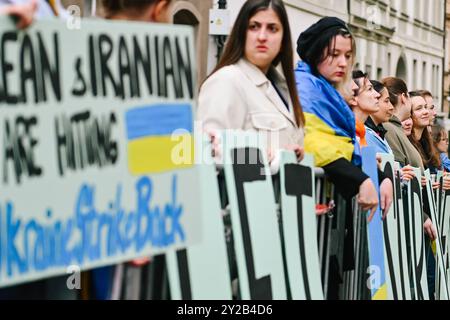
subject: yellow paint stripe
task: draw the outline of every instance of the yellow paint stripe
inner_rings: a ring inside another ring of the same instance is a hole
[[[386,300],[388,299],[387,290],[387,285],[386,283],[380,287],[376,292],[372,299],[373,300]]]
[[[184,135],[179,135],[174,137],[166,136],[151,137],[129,141],[128,146],[128,161],[129,171],[134,175],[138,175],[152,173],[158,173],[178,169],[188,168],[194,166],[194,141],[191,135],[188,134]]]

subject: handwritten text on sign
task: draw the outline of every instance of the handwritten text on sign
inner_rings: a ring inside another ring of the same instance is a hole
[[[0,159],[2,192],[0,196],[0,287],[62,273],[69,264],[78,264],[84,269],[110,264],[164,251],[170,247],[181,247],[200,241],[201,227],[196,171],[193,165],[193,148],[177,148],[183,142],[193,140],[193,98],[195,88],[193,38],[192,30],[187,27],[85,21],[81,30],[68,30],[58,22],[40,22],[25,31],[17,32],[11,22],[6,19],[0,21]]]

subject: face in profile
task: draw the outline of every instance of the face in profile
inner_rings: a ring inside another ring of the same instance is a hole
[[[400,109],[399,115],[399,119],[403,121],[411,117],[412,111],[412,104],[411,97],[407,94],[404,93],[400,95],[399,94],[398,98],[402,105],[398,106],[398,109]]]
[[[250,18],[246,35],[245,54],[245,58],[250,62],[259,68],[265,73],[267,72],[272,62],[278,55],[280,51],[283,37],[283,27],[279,18],[275,11],[270,8],[269,9],[258,11],[255,15]]]
[[[345,78],[348,71],[351,66],[352,54],[352,42],[351,38],[342,36],[343,35],[338,35],[333,39],[334,47],[331,52],[328,51],[328,47],[324,49],[323,55],[325,58],[317,67],[318,72],[326,79],[333,84],[337,84],[342,82]]]
[[[429,111],[430,117],[430,121],[429,125],[433,125],[435,121],[437,113],[433,98],[429,96],[425,96],[425,100]]]
[[[444,130],[442,130],[440,134],[440,139],[437,143],[436,146],[439,152],[442,153],[447,153],[449,144],[447,132]]]
[[[372,114],[379,111],[379,104],[378,102],[380,95],[376,90],[374,90],[373,86],[368,78],[362,78],[358,80],[362,84],[357,96],[356,99],[358,106],[364,113],[368,114]]]
[[[381,94],[378,100],[378,102],[379,110],[371,116],[378,124],[388,122],[389,120],[392,116],[394,111],[394,107],[390,101],[389,97],[389,93],[387,89],[385,87],[381,92]]]
[[[408,118],[402,122],[402,127],[405,134],[407,136],[411,135],[413,125],[413,121],[411,117]]]

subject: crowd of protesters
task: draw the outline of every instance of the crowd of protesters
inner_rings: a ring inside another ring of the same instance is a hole
[[[241,9],[232,28],[222,55],[216,67],[201,85],[199,94],[197,116],[203,123],[204,130],[210,134],[216,156],[220,153],[217,132],[228,129],[250,130],[260,132],[276,133],[276,141],[269,140],[268,153],[270,162],[276,161],[276,149],[294,150],[300,162],[305,152],[314,155],[315,165],[324,169],[326,175],[335,185],[338,192],[346,199],[356,198],[363,211],[369,211],[369,221],[379,205],[385,217],[393,200],[393,182],[379,170],[379,194],[373,182],[362,170],[361,149],[372,145],[378,153],[390,153],[400,165],[400,175],[403,182],[411,180],[414,176],[413,167],[423,170],[429,169],[433,175],[439,170],[450,171],[450,160],[447,155],[448,137],[446,130],[435,123],[436,107],[431,93],[419,87],[410,92],[404,80],[394,77],[371,79],[362,71],[353,69],[357,49],[355,39],[346,23],[337,17],[324,17],[302,32],[290,29],[287,14],[282,0],[247,0]],[[127,1],[104,0],[105,18],[154,22],[167,22],[170,0]],[[5,6],[0,7],[0,12],[16,16],[19,28],[26,28],[41,9],[55,1],[7,1]],[[431,243],[437,236],[425,202],[423,229],[429,240],[427,247],[431,252]],[[291,36],[298,35],[296,50],[301,60],[293,67],[294,51]],[[336,287],[330,286],[328,298],[337,298],[339,280],[335,280]],[[434,266],[433,253],[427,255],[427,266]],[[450,182],[444,179],[444,188],[450,189]],[[434,285],[429,285],[432,298]],[[432,188],[439,188],[439,183],[435,182]],[[346,219],[352,220],[351,211]],[[350,258],[348,262],[350,269],[352,262]]]

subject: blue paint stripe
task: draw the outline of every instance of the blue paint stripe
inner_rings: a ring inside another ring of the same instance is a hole
[[[386,275],[384,259],[384,243],[382,221],[382,213],[379,205],[372,220],[368,225],[367,229],[369,240],[369,259],[370,265],[375,265],[379,267],[381,273],[380,275],[380,288],[386,281]],[[379,189],[376,153],[374,146],[362,147],[362,166],[363,170],[373,181],[378,194],[379,194]],[[372,288],[372,297],[374,296],[379,288]]]
[[[186,130],[191,133],[193,132],[193,122],[192,109],[190,104],[156,104],[150,106],[134,108],[126,112],[126,116],[127,136],[129,140],[153,136],[164,136],[171,135],[175,130],[182,129]]]

